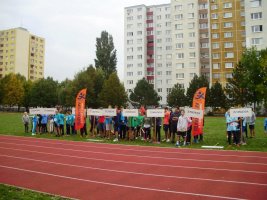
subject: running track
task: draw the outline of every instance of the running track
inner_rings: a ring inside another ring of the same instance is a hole
[[[128,146],[117,144],[103,144],[99,143],[64,141],[0,135],[0,183],[6,184],[57,195],[78,199],[132,200],[181,199],[254,199],[267,199],[267,153],[257,152],[247,152],[203,150],[134,146]]]

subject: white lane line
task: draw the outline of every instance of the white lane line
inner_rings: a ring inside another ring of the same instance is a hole
[[[4,157],[13,158],[17,159],[26,160],[37,162],[47,163],[56,165],[60,165],[64,166],[80,168],[87,169],[102,171],[113,172],[119,173],[130,174],[146,176],[159,177],[163,178],[182,179],[192,180],[203,181],[219,182],[226,183],[240,184],[251,185],[263,186],[267,186],[267,184],[259,183],[248,182],[238,181],[233,181],[218,179],[214,179],[198,178],[186,177],[178,176],[174,176],[159,174],[145,173],[130,171],[114,170],[110,169],[93,167],[77,165],[63,163],[48,161],[41,160],[28,158],[22,157],[12,156],[8,155],[0,154],[0,158],[1,156]]]
[[[223,154],[217,154],[212,153],[208,154],[201,153],[183,152],[179,152],[178,148],[177,151],[169,151],[171,152],[166,151],[153,151],[141,149],[127,148],[125,148],[125,147],[129,146],[124,144],[124,148],[120,148],[114,147],[103,147],[103,144],[99,144],[95,145],[96,143],[92,143],[90,142],[89,141],[90,145],[87,145],[82,144],[78,145],[74,144],[68,144],[67,142],[73,143],[71,142],[73,141],[60,141],[56,140],[56,141],[49,139],[44,139],[50,141],[48,142],[43,141],[43,139],[39,139],[39,143],[48,144],[53,144],[70,146],[77,147],[97,148],[99,149],[118,150],[132,151],[139,152],[158,153],[170,154],[190,155],[212,156],[227,157],[247,158],[254,158],[267,159],[267,155],[266,157],[258,156],[253,156],[235,155],[231,154],[227,155]],[[22,141],[31,142],[31,141],[23,139],[13,139],[13,138],[9,140],[20,141]],[[161,148],[161,150],[165,149],[164,148],[158,147],[156,148]],[[106,144],[109,146],[112,144]],[[137,146],[135,147],[139,147],[141,146]],[[196,149],[192,149],[193,151]],[[130,146],[132,146],[133,145],[129,145]],[[95,144],[93,145],[90,144]]]
[[[0,144],[6,144],[11,145],[24,146],[33,147],[50,149],[61,150],[66,151],[66,150],[86,153],[84,152],[97,154],[110,155],[116,156],[131,157],[143,158],[152,159],[171,160],[182,161],[186,161],[203,162],[222,163],[236,164],[253,165],[260,165],[267,166],[267,163],[256,163],[244,162],[226,161],[221,161],[205,159],[194,159],[174,157],[169,157],[151,156],[144,156],[132,154],[126,154],[128,153],[123,154],[117,153],[111,153],[96,151],[80,150],[67,148],[49,147],[37,145],[33,145],[21,144],[14,143],[0,142]]]
[[[67,176],[65,176],[49,173],[41,172],[32,170],[28,170],[19,168],[0,165],[1,168],[5,168],[14,170],[32,173],[55,177],[60,178],[73,180],[87,182],[91,183],[107,185],[112,186],[127,188],[134,189],[145,190],[149,191],[160,192],[176,194],[187,195],[196,196],[200,196],[212,198],[228,199],[237,200],[247,200],[245,199],[232,197],[222,196],[210,195],[206,194],[194,193],[184,192],[169,190],[163,190],[154,188],[150,188],[140,187],[128,185],[116,184],[108,182],[96,181],[88,179],[84,179]]]
[[[12,148],[0,147],[0,149],[12,150],[17,151],[33,153],[48,155],[64,157],[72,158],[89,160],[105,162],[109,162],[118,163],[127,164],[144,165],[157,167],[172,168],[194,169],[199,170],[203,170],[222,171],[233,172],[246,173],[265,174],[267,174],[267,172],[263,171],[258,171],[240,170],[236,170],[225,168],[214,168],[196,167],[192,167],[184,165],[166,165],[149,163],[139,162],[123,161],[107,159],[94,158],[79,156],[65,155],[61,153],[62,154],[50,153],[46,152],[42,152],[35,150],[33,151],[29,150]]]

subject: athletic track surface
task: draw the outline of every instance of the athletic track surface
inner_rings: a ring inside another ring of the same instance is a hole
[[[0,183],[17,186],[23,188],[77,199],[108,200],[139,200],[198,199],[267,199],[267,153],[259,152],[247,152],[204,150],[134,146],[128,146],[117,144],[105,144],[86,142],[63,141],[46,139],[39,139],[26,137],[6,136],[0,135]]]

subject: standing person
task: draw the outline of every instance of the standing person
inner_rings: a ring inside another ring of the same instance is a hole
[[[188,123],[187,132],[187,136],[186,141],[189,146],[191,143],[191,139],[192,125],[192,118],[188,118],[190,119]]]
[[[42,116],[41,125],[42,129],[41,127],[41,133],[46,133],[47,131],[47,125],[48,119],[48,115],[44,114]]]
[[[127,132],[126,128],[127,120],[125,116],[124,118],[123,111],[123,107],[121,107],[119,122],[120,123],[119,128],[120,126],[119,130],[120,128],[119,133],[120,131],[120,137],[121,139],[125,139],[126,137],[126,130]]]
[[[64,136],[64,129],[65,117],[63,113],[62,114],[62,109],[61,112],[59,114],[59,119],[58,124],[59,122],[59,128],[60,136]]]
[[[174,112],[172,113],[170,118],[171,120],[171,124],[172,128],[171,126],[172,132],[171,141],[172,143],[176,142],[173,140],[175,140],[175,136],[177,133],[177,126],[178,120],[181,114],[180,113],[179,107],[176,107]]]
[[[22,121],[24,125],[25,133],[28,133],[29,129],[29,124],[30,120],[29,116],[27,112],[24,112],[23,116],[22,117]]]
[[[264,120],[264,131],[266,135],[267,133],[267,116]]]
[[[70,121],[71,131],[72,135],[76,134],[75,125],[75,114],[72,114],[70,111]]]
[[[162,119],[161,117],[157,117],[156,120],[156,133],[157,143],[160,144],[161,140],[161,133]]]
[[[227,137],[229,146],[231,146],[232,142],[231,143],[233,132],[233,130],[231,124],[233,120],[230,116],[229,111],[229,109],[225,114],[226,121],[227,127]]]
[[[109,140],[111,137],[112,122],[112,117],[105,117],[105,136],[108,137]]]
[[[66,114],[66,133],[68,137],[70,135],[71,125],[71,116],[69,110]]]
[[[54,119],[53,115],[49,115],[48,119],[49,129],[49,133],[53,133],[54,131]]]
[[[170,141],[169,138],[170,120],[170,118],[171,114],[168,108],[169,107],[165,107],[164,112],[163,127],[165,135],[165,139],[163,139],[163,143],[165,141],[169,142]]]
[[[32,135],[36,135],[36,131],[38,120],[38,119],[37,115],[34,115],[32,121],[33,125],[32,130]]]
[[[40,114],[38,114],[37,117],[38,118],[37,125],[37,133],[40,133],[41,135],[42,127],[42,122],[41,124],[42,119],[42,115]]]
[[[187,145],[186,144],[186,136],[188,125],[188,123],[191,123],[192,121],[191,119],[185,116],[184,117],[185,112],[182,108],[181,113],[181,114],[178,119],[177,124],[177,139],[176,146],[180,147],[180,144],[181,140],[180,142],[181,137],[183,137],[183,146]]]
[[[59,123],[60,119],[60,115],[58,111],[56,110],[54,118],[54,124],[56,131],[56,137],[59,137],[60,135],[60,129],[59,131],[60,125]]]
[[[115,106],[116,112],[116,116],[113,117],[113,124],[114,130],[115,140],[114,138],[113,142],[118,142],[119,134],[119,125],[120,111],[118,108],[118,106]]]
[[[232,117],[231,120],[230,124],[233,135],[233,144],[239,146],[240,138],[240,120],[236,117]]]
[[[250,138],[254,138],[255,136],[255,124],[256,118],[253,108],[252,111],[252,116],[248,118],[248,121],[250,133]]]
[[[246,145],[246,133],[247,125],[246,127],[247,121],[246,123],[246,118],[241,118],[242,129],[241,134],[241,143],[242,145]]]
[[[100,137],[105,137],[105,116],[99,116],[98,122],[98,126],[100,135]]]
[[[147,117],[147,114],[144,118],[144,126],[143,124],[144,130],[144,137],[145,141],[150,141],[151,137],[151,131],[152,121],[150,117]]]

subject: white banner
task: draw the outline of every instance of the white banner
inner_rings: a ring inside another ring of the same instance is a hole
[[[203,117],[203,110],[199,110],[191,108],[187,108],[189,107],[185,108],[185,116],[189,117],[198,118],[202,119]]]
[[[87,115],[92,116],[103,116],[103,111],[100,109],[87,109]]]
[[[116,116],[117,115],[116,110],[117,109],[103,109],[102,111],[104,116]]]
[[[123,109],[123,116],[128,117],[137,117],[138,115],[138,109]]]
[[[252,115],[252,109],[250,108],[238,108],[236,109],[230,109],[230,117],[251,117]]]
[[[57,109],[55,108],[30,108],[29,110],[29,114],[33,115],[40,114],[54,115]]]
[[[148,109],[147,112],[147,117],[164,117],[164,109]]]

